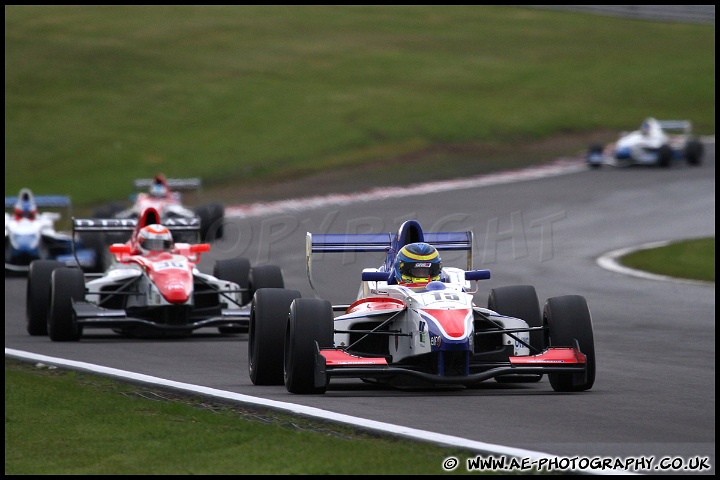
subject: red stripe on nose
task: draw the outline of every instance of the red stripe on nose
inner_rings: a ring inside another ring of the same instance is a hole
[[[435,318],[446,333],[452,337],[462,337],[466,332],[466,319],[471,312],[471,309],[454,309],[450,310],[442,309],[424,309],[423,311]]]

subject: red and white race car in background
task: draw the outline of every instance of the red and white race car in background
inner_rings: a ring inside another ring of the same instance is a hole
[[[142,253],[139,248],[139,232],[144,226],[160,224],[159,212],[148,207],[139,219],[73,219],[73,232],[130,232],[131,238],[125,243],[112,244],[108,249],[114,258],[110,267],[101,274],[84,273],[80,268],[67,267],[64,263],[50,260],[35,260],[30,265],[27,287],[26,317],[28,334],[33,335],[48,335],[54,341],[77,341],[89,329],[108,329],[126,336],[176,337],[189,335],[200,328],[214,327],[224,334],[248,332],[250,312],[250,299],[257,288],[281,288],[285,285],[279,267],[272,265],[251,266],[246,258],[218,260],[214,266],[213,275],[202,273],[197,267],[202,253],[210,251],[210,244],[174,243],[169,251]],[[197,231],[200,223],[196,218],[167,219],[161,227],[168,229],[174,234]]]
[[[133,188],[137,191],[129,196],[133,203],[130,207],[117,203],[108,204],[95,210],[94,215],[97,218],[136,219],[148,208],[154,208],[159,214],[162,222],[171,219],[186,218],[198,218],[200,222],[200,237],[202,241],[210,241],[221,238],[223,234],[224,210],[223,205],[217,202],[212,202],[195,207],[191,209],[183,205],[182,191],[199,191],[201,186],[201,180],[197,178],[166,178],[161,173],[152,178],[145,178],[133,180]],[[117,241],[118,237],[113,237],[112,241]],[[143,189],[145,192],[136,192]]]

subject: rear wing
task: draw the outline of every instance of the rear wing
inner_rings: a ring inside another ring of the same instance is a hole
[[[201,178],[170,178],[165,179],[165,183],[170,190],[179,191],[188,191],[199,190],[201,186]],[[141,179],[135,179],[133,182],[133,186],[135,190],[149,189],[156,181],[152,178],[145,178]]]
[[[67,208],[71,207],[71,201],[69,196],[59,195],[39,195],[33,197],[35,205],[39,208]],[[5,208],[13,208],[18,201],[19,196],[12,196],[8,197],[5,197]]]
[[[313,234],[308,231],[306,242],[306,256],[310,257],[312,253],[332,252],[336,253],[349,252],[380,252],[389,253],[393,246],[395,238],[393,233],[371,234]],[[473,235],[471,231],[463,232],[424,232],[424,241],[432,245],[439,251],[467,251],[468,270],[472,270],[472,257]]]
[[[138,219],[113,219],[91,218],[73,218],[73,233],[80,232],[123,232],[134,231],[138,223]],[[173,218],[164,220],[162,225],[168,228],[173,234],[176,232],[200,232],[200,219],[196,217],[193,218]]]
[[[658,120],[658,123],[663,130],[680,131],[688,134],[692,132],[692,123],[688,120]]]
[[[371,252],[381,252],[386,254],[385,263],[385,271],[390,272],[394,261],[396,252],[406,244],[401,241],[405,236],[402,226],[398,234],[388,233],[366,234],[313,234],[307,231],[306,242],[306,269],[311,288],[315,291],[312,273],[312,255],[316,253]],[[432,245],[439,251],[467,251],[467,270],[472,270],[473,256],[473,233],[469,231],[454,231],[452,232],[420,232],[421,237],[415,240],[421,240]]]

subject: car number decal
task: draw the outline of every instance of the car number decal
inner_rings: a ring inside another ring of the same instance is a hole
[[[175,260],[168,260],[166,261],[162,261],[154,263],[153,267],[155,271],[158,271],[173,268],[182,269],[186,268],[186,262],[179,261]]]

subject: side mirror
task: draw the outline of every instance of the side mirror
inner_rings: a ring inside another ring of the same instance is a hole
[[[125,244],[121,244],[117,243],[119,244],[112,244],[109,248],[110,253],[117,254],[129,254],[131,253],[131,249],[130,245]]]
[[[465,280],[482,280],[491,278],[491,274],[490,270],[485,269],[483,270],[473,270],[465,271]]]
[[[210,251],[210,244],[206,243],[202,243],[200,244],[194,244],[190,245],[190,252],[193,253],[201,253]]]
[[[362,272],[362,281],[388,281],[389,276],[388,272],[373,271],[369,272]]]

